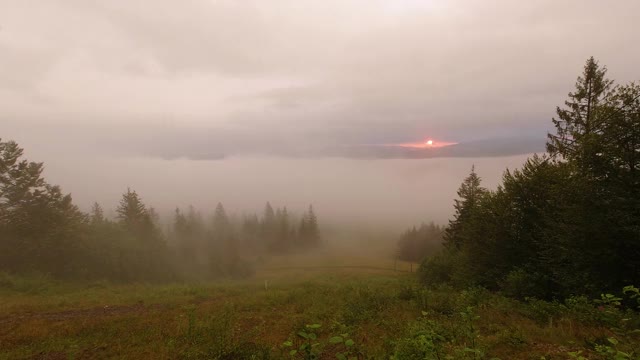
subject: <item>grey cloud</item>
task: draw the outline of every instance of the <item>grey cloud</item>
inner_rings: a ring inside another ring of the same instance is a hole
[[[594,55],[611,68],[611,76],[625,81],[635,79],[640,54],[634,46],[619,46],[632,43],[639,27],[633,15],[640,9],[640,2],[555,1],[521,2],[500,1],[330,0],[322,2],[291,0],[273,2],[218,0],[157,1],[129,0],[100,1],[94,0],[41,1],[4,0],[0,14],[0,95],[6,101],[0,109],[0,117],[6,119],[3,131],[19,133],[25,122],[41,127],[62,121],[77,129],[67,141],[82,146],[103,146],[103,150],[164,157],[215,158],[257,152],[295,157],[300,154],[357,156],[362,152],[393,158],[376,147],[364,151],[363,144],[412,142],[427,137],[473,145],[482,139],[528,138],[542,143],[556,105],[561,104],[587,56]],[[134,135],[121,137],[116,146],[106,140],[88,144],[82,139],[121,123],[131,127]],[[540,145],[504,146],[492,143],[501,149],[481,151],[489,155],[522,153]],[[142,146],[135,133],[161,140]],[[445,156],[467,156],[461,144]]]

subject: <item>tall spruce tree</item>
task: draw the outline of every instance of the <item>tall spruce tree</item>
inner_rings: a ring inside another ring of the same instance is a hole
[[[574,92],[569,93],[569,99],[565,101],[565,108],[557,107],[557,118],[552,119],[557,133],[548,135],[547,151],[554,156],[560,156],[565,159],[574,162],[581,168],[585,169],[589,167],[594,157],[599,151],[601,144],[601,136],[606,127],[612,95],[613,82],[605,77],[607,71],[606,67],[602,67],[591,57],[587,61],[584,67],[583,74],[579,76],[575,84],[576,88]]]
[[[101,224],[105,221],[104,212],[102,208],[99,203],[95,202],[93,203],[91,210],[90,219],[91,223],[97,225],[97,224]]]
[[[470,174],[464,180],[457,192],[459,198],[454,200],[454,208],[455,210],[454,219],[449,222],[449,225],[445,232],[444,240],[446,246],[458,249],[478,235],[475,231],[474,222],[479,211],[482,198],[487,195],[487,190],[481,186],[481,179],[475,171],[475,166],[472,166]]]
[[[146,208],[144,204],[136,192],[128,188],[126,193],[123,194],[118,207],[116,208],[117,217],[120,222],[125,228],[133,233],[141,233],[147,231],[152,223]]]
[[[130,237],[129,242],[122,251],[120,262],[127,265],[126,276],[131,279],[140,279],[157,280],[171,276],[172,270],[168,267],[166,245],[160,231],[155,225],[145,205],[137,192],[127,188],[127,192],[123,194],[116,212],[120,225]]]

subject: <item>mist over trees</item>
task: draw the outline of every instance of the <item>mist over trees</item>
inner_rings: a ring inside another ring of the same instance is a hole
[[[267,202],[263,216],[259,217],[255,214],[245,215],[242,221],[234,221],[227,213],[222,203],[218,203],[212,216],[208,218],[190,206],[186,211],[176,208],[173,219],[165,231],[155,210],[145,204],[136,191],[127,189],[119,201],[114,219],[107,218],[101,205],[95,202],[88,214],[83,213],[73,203],[70,195],[62,193],[59,187],[48,184],[42,176],[43,164],[23,159],[23,151],[16,142],[0,140],[0,271],[15,273],[45,273],[56,277],[80,279],[100,278],[121,281],[163,281],[187,279],[206,279],[224,276],[249,276],[252,272],[255,258],[265,255],[309,250],[322,244],[317,217],[312,206],[299,218],[289,213],[286,207],[274,209]]]
[[[557,118],[552,119],[557,132],[548,135],[547,154],[532,156],[520,170],[505,171],[502,183],[495,191],[485,190],[473,168],[461,185],[455,205],[455,215],[445,232],[445,250],[436,256],[425,260],[420,269],[422,281],[429,284],[448,282],[461,286],[481,286],[519,297],[561,298],[576,294],[597,295],[601,292],[640,282],[640,86],[634,83],[618,85],[606,78],[606,69],[590,58],[563,107],[557,107]]]
[[[431,222],[428,224],[423,224],[417,228],[415,226],[404,232],[398,240],[396,258],[400,260],[411,262],[420,262],[425,258],[436,254],[441,249],[444,232],[444,228]]]
[[[445,229],[432,223],[409,229],[398,240],[396,254],[398,259],[414,262],[422,261],[419,277],[427,284],[449,283],[460,286],[480,286],[519,297],[562,298],[577,294],[596,294],[640,282],[640,84],[617,85],[606,77],[606,69],[590,58],[563,106],[557,108],[557,115],[553,120],[556,132],[548,135],[547,153],[530,157],[520,169],[504,171],[501,186],[494,190],[487,189],[473,167],[460,186],[454,205],[455,214]],[[95,202],[89,213],[83,213],[59,187],[49,184],[42,176],[43,164],[23,159],[23,151],[14,141],[0,141],[0,271],[15,273],[47,273],[56,277],[81,279],[100,278],[122,281],[159,281],[249,276],[253,271],[253,265],[264,256],[309,251],[323,244],[315,209],[311,205],[303,214],[294,214],[285,206],[266,205],[261,213],[229,214],[222,203],[217,204],[212,214],[204,214],[192,207],[176,208],[170,221],[162,223],[155,209],[147,205],[135,190],[128,188],[119,201],[114,219],[107,217],[101,205]]]

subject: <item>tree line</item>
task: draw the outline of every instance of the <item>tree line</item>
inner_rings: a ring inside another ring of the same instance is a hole
[[[633,83],[618,85],[606,78],[606,68],[590,57],[563,107],[557,107],[557,116],[553,120],[555,132],[548,135],[547,152],[528,159],[520,170],[505,171],[500,185],[494,192],[484,188],[474,168],[459,188],[454,217],[449,223],[444,236],[444,250],[436,256],[424,260],[420,269],[421,280],[429,284],[449,283],[460,286],[482,286],[518,297],[561,298],[577,294],[599,295],[602,291],[617,290],[626,285],[640,284],[640,85]]]
[[[96,202],[89,213],[82,212],[73,202],[70,194],[64,194],[58,186],[51,185],[42,177],[43,163],[32,162],[23,158],[23,149],[14,141],[0,140],[0,271],[15,273],[45,273],[56,277],[74,279],[109,279],[119,281],[162,281],[188,279],[204,279],[221,276],[246,276],[252,273],[253,259],[268,254],[307,250],[322,245],[317,217],[312,206],[299,218],[290,214],[286,207],[274,210],[268,202],[262,216],[245,215],[241,222],[235,221],[228,216],[222,204],[218,204],[212,217],[207,219],[191,206],[186,212],[176,208],[172,222],[163,229],[156,211],[144,203],[137,192],[129,189],[122,195],[114,219],[107,218],[101,206]]]
[[[439,251],[442,245],[444,231],[443,227],[432,222],[428,224],[422,224],[417,229],[414,225],[411,229],[406,230],[399,238],[397,243],[396,258],[400,260],[417,263],[421,261],[426,257],[434,255]]]

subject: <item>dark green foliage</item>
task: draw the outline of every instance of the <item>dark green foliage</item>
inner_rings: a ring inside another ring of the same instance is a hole
[[[566,160],[576,163],[582,168],[589,168],[601,147],[600,138],[606,130],[612,107],[611,99],[613,82],[605,78],[607,68],[601,67],[591,56],[586,62],[583,73],[576,81],[576,90],[568,95],[569,99],[565,103],[565,108],[557,107],[558,118],[552,120],[556,128],[556,134],[548,134],[547,150],[550,154],[562,156]]]
[[[435,321],[424,317],[410,324],[408,336],[402,338],[395,343],[395,350],[392,359],[396,360],[407,359],[413,359],[418,360],[431,359],[435,360],[445,358],[445,353],[444,346],[448,340],[446,336],[448,335],[445,329]]]
[[[126,279],[133,279],[160,280],[169,278],[171,271],[168,265],[168,254],[164,237],[154,221],[154,212],[146,207],[136,192],[129,189],[123,195],[116,211],[118,215],[119,225],[123,230],[125,235],[120,239],[128,237],[127,243],[120,249],[121,253],[119,260]]]
[[[456,261],[454,260],[460,253],[445,250],[440,253],[433,256],[425,258],[418,270],[418,276],[423,283],[430,285],[442,284],[451,282],[454,273]]]
[[[445,231],[444,239],[446,248],[459,249],[464,245],[468,244],[473,241],[477,241],[481,236],[475,223],[481,210],[483,198],[487,196],[487,190],[480,186],[481,179],[475,172],[475,167],[472,167],[470,175],[464,180],[457,192],[459,199],[456,199],[454,204],[455,212],[454,219],[450,221],[449,225]]]
[[[13,141],[5,142],[0,141],[0,269],[15,272],[40,272],[49,273],[59,276],[67,276],[84,273],[86,263],[81,255],[84,249],[88,219],[73,203],[70,195],[64,195],[58,187],[47,184],[41,176],[44,164],[32,162],[22,159],[23,150]]]
[[[565,108],[557,108],[558,118],[553,120],[557,134],[549,134],[548,155],[531,157],[520,170],[504,172],[502,185],[492,193],[480,187],[480,180],[473,170],[460,187],[455,205],[456,214],[445,234],[446,249],[441,255],[424,261],[419,273],[425,283],[451,282],[458,286],[477,285],[504,292],[514,297],[563,298],[576,294],[596,295],[603,290],[612,290],[640,282],[640,87],[634,84],[616,86],[605,77],[606,71],[590,58],[576,84],[576,91],[570,94]]]
[[[41,176],[43,164],[22,160],[22,149],[14,142],[0,142],[0,269],[16,273],[37,272],[65,278],[108,278],[120,280],[151,280],[169,277],[170,269],[165,265],[166,253],[161,235],[153,223],[144,205],[135,192],[129,191],[124,194],[118,211],[119,222],[115,223],[105,219],[103,211],[99,204],[94,204],[90,215],[83,214],[73,203],[70,195],[64,195],[59,187],[48,184]]]

